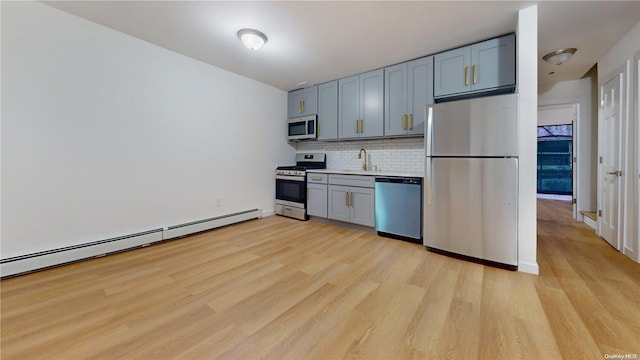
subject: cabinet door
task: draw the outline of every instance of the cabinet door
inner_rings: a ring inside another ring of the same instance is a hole
[[[357,125],[360,118],[359,105],[359,94],[360,90],[359,81],[359,76],[354,76],[338,80],[339,91],[338,110],[338,122],[339,138],[353,138],[359,136]]]
[[[315,115],[318,111],[318,105],[317,107],[318,99],[318,90],[317,86],[311,86],[313,87],[306,88],[302,90],[302,112],[301,116]]]
[[[384,134],[388,136],[397,135],[403,135],[407,133],[408,126],[407,95],[409,88],[407,84],[407,63],[403,63],[397,65],[391,66],[384,69],[385,79],[384,88],[385,86],[384,97],[385,107],[384,112],[385,114],[384,119],[385,123]]]
[[[374,189],[370,188],[351,187],[350,189],[353,200],[350,204],[351,205],[350,212],[350,222],[366,226],[374,227],[375,223],[374,210]]]
[[[499,38],[489,40],[473,45],[471,49],[472,68],[471,77],[471,90],[481,90],[497,88],[505,86],[513,86],[515,83],[515,35],[512,34]]]
[[[307,213],[310,215],[317,216],[325,218],[327,217],[328,202],[327,193],[327,184],[320,184],[308,183],[307,186],[308,191],[307,202]]]
[[[292,118],[304,116],[317,114],[317,86],[313,86],[311,87],[288,92],[288,118]]]
[[[424,134],[425,122],[425,105],[433,105],[433,57],[427,57],[411,61],[408,64],[408,129],[407,134]]]
[[[338,138],[338,81],[333,81],[318,86],[318,140],[330,140]]]
[[[471,61],[470,62],[471,52],[471,47],[466,47],[460,48],[434,55],[434,97],[446,96],[470,91]]]
[[[349,202],[350,198],[348,197],[349,193],[349,187],[336,185],[328,185],[328,218],[331,219],[343,221],[350,221],[350,209]]]
[[[360,137],[377,137],[383,135],[384,123],[384,71],[381,69],[365,73],[360,75],[360,92],[359,96],[360,102],[361,125],[360,132]]]
[[[288,118],[292,118],[301,116],[301,103],[303,96],[300,90],[296,90],[288,93]]]

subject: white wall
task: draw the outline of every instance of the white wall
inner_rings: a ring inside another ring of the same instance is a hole
[[[1,257],[5,258],[122,235],[254,208],[273,211],[274,193],[273,172],[276,165],[293,161],[295,149],[285,141],[286,92],[186,57],[36,2],[2,2],[2,92],[1,155],[2,229]],[[221,207],[216,207],[216,199],[221,199]]]
[[[629,85],[629,96],[628,113],[623,116],[628,116],[629,126],[628,131],[622,133],[626,136],[627,154],[623,165],[624,183],[626,195],[623,199],[623,221],[624,227],[622,232],[623,240],[623,253],[640,263],[640,243],[638,206],[640,187],[638,178],[640,174],[640,148],[638,131],[640,126],[638,112],[638,71],[635,56],[640,50],[640,21],[598,62],[598,82],[599,86],[603,84],[612,76],[614,71],[622,66],[630,65],[625,83]]]
[[[561,125],[572,124],[573,120],[574,112],[574,106],[570,104],[568,105],[542,106],[539,107],[538,111],[537,126],[546,126]]]
[[[537,262],[537,213],[536,194],[537,184],[536,180],[537,150],[537,81],[538,9],[536,5],[518,11],[517,38],[517,84],[520,102],[519,107],[519,119],[520,123],[518,140],[519,148],[519,184],[518,207],[518,266],[520,271],[538,274],[539,270]]]
[[[597,207],[597,150],[594,146],[593,137],[597,136],[597,117],[591,114],[591,79],[585,78],[580,80],[566,81],[548,85],[541,85],[538,90],[538,102],[540,107],[562,104],[578,104],[578,112],[575,136],[578,140],[578,147],[575,155],[577,159],[577,194],[575,194],[577,201],[578,219],[583,220],[580,211],[595,211]]]
[[[598,83],[600,84],[605,82],[613,71],[620,66],[627,60],[633,59],[634,54],[640,49],[640,21],[602,58],[598,62]]]

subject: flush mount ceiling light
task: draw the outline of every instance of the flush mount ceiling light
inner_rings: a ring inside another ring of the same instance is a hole
[[[563,49],[551,52],[543,56],[543,60],[553,64],[560,65],[565,62],[569,60],[570,58],[577,50],[576,48],[566,48],[568,49]]]
[[[240,29],[237,34],[245,46],[249,49],[253,50],[257,50],[263,46],[267,41],[266,35],[259,31],[254,29]]]

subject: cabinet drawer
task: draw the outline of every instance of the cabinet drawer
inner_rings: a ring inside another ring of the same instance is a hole
[[[374,188],[375,184],[375,176],[352,175],[330,174],[329,177],[329,184],[348,186],[352,186],[370,188]]]
[[[328,174],[322,173],[307,173],[307,182],[312,183],[314,183],[327,184]]]

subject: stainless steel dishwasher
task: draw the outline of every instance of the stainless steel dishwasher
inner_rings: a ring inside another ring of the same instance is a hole
[[[378,235],[422,244],[422,178],[406,177],[375,177],[375,225]]]

